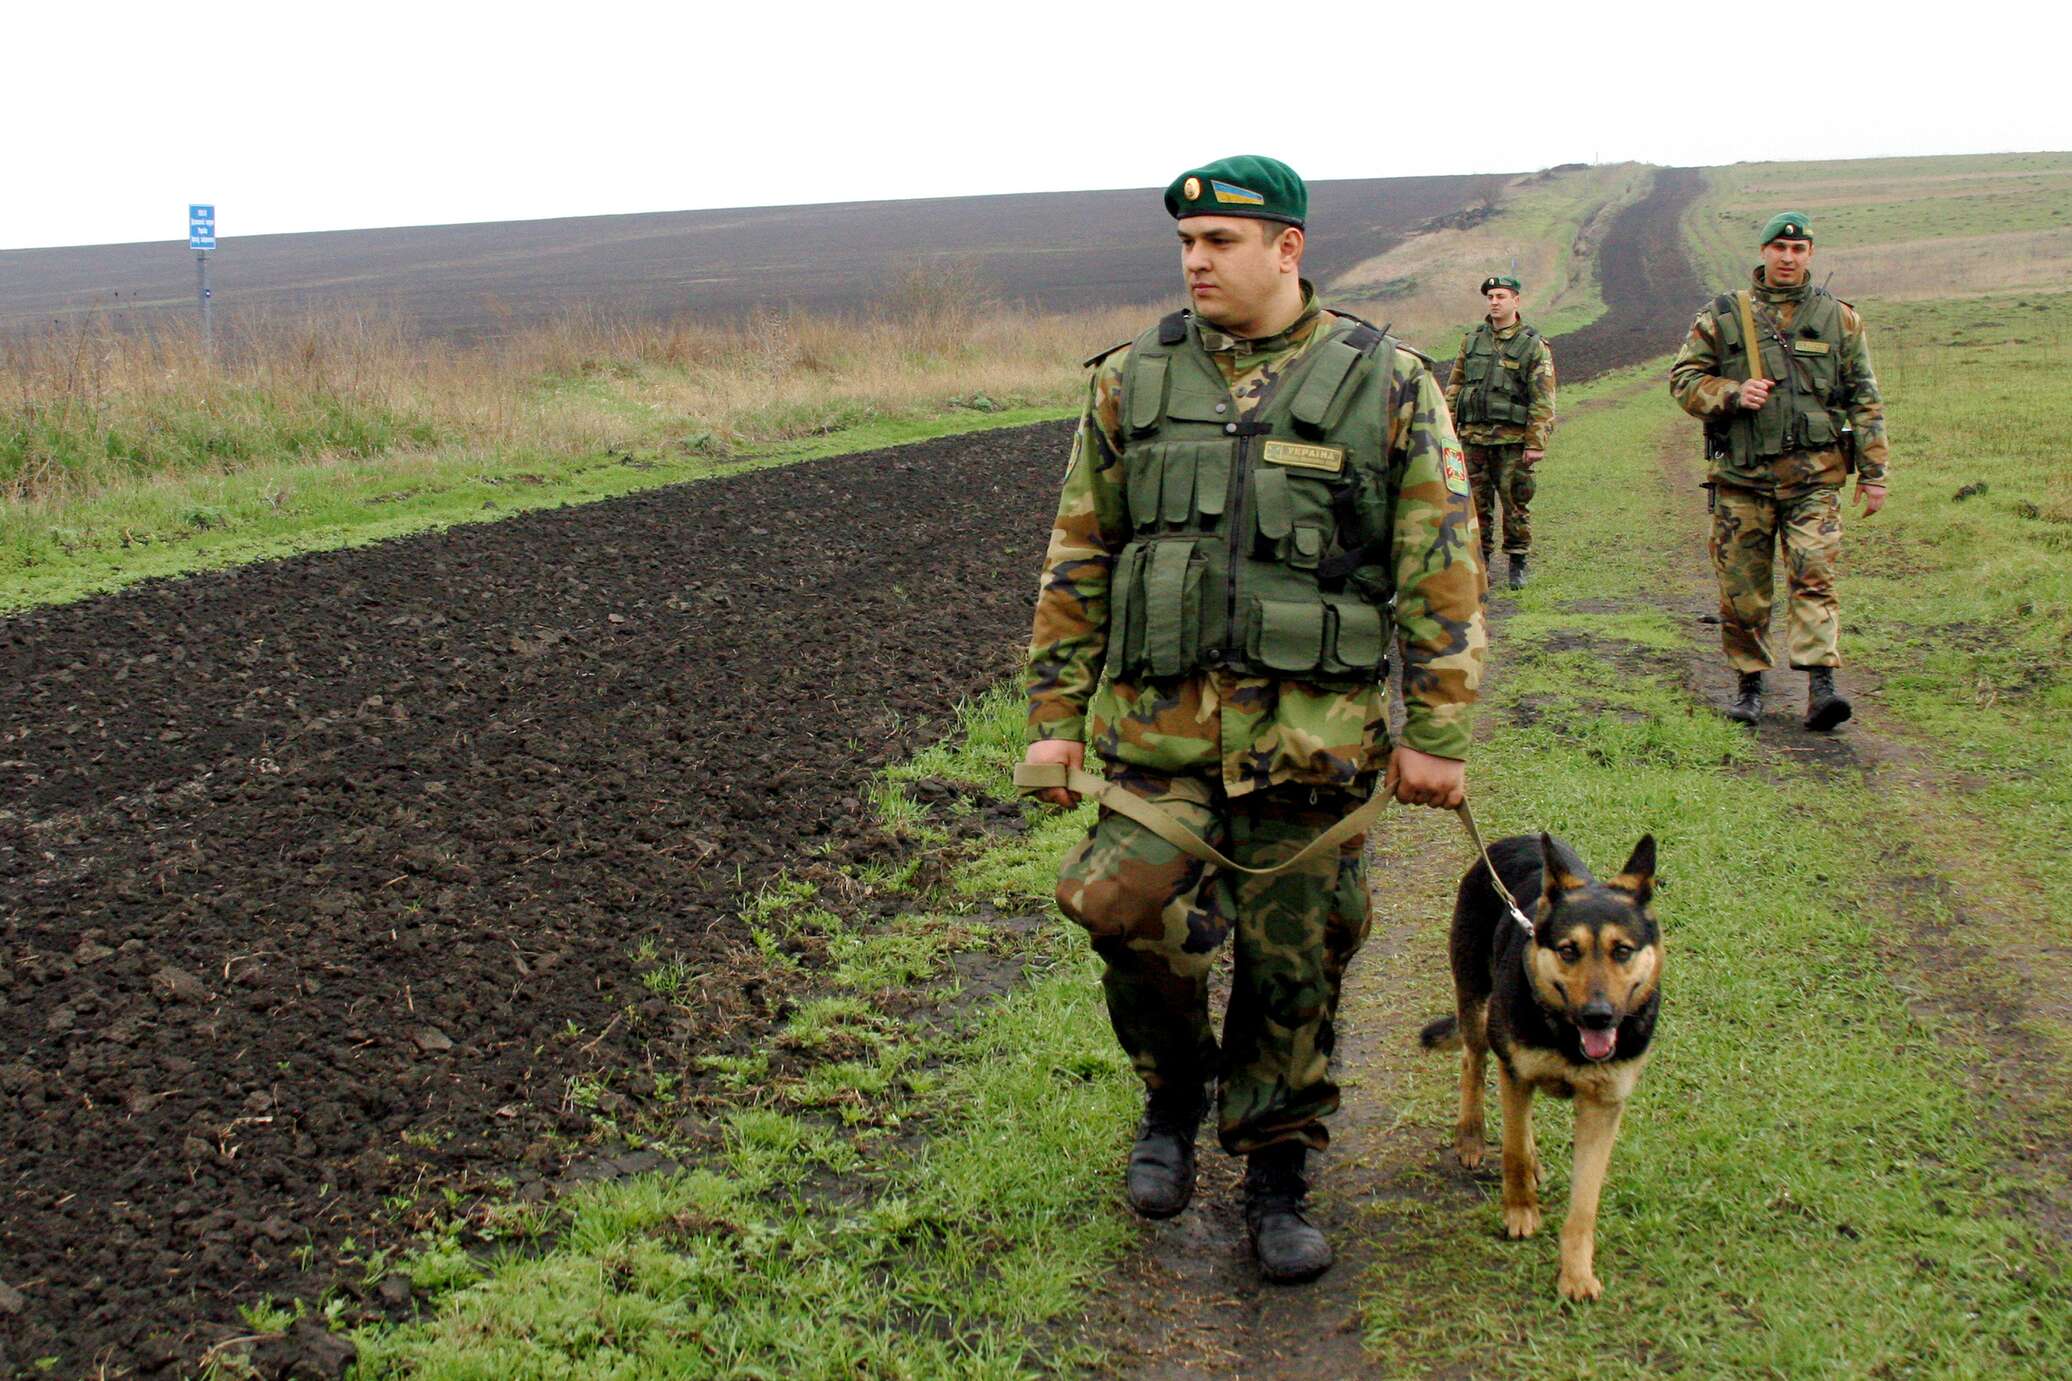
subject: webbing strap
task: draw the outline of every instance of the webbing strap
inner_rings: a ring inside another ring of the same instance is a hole
[[[1252,868],[1231,860],[1161,807],[1096,774],[1060,763],[1020,763],[1014,768],[1014,785],[1024,793],[1061,788],[1096,801],[1100,806],[1131,819],[1192,858],[1226,869],[1260,877],[1278,875],[1365,832],[1394,800],[1381,791],[1311,841],[1290,858],[1272,867]],[[1512,919],[1530,934],[1534,927],[1495,870],[1470,806],[1464,801],[1455,812],[1475,846],[1495,889],[1508,908]]]
[[[1748,379],[1765,378],[1761,347],[1762,337],[1758,334],[1752,307],[1752,294],[1746,290],[1741,290],[1736,293],[1742,335],[1744,339],[1744,348],[1748,361]]]

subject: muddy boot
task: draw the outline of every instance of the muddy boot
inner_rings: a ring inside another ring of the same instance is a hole
[[[1853,712],[1850,702],[1841,696],[1836,689],[1832,667],[1809,668],[1808,681],[1807,709],[1804,725],[1810,731],[1828,731],[1848,720]]]
[[[1508,565],[1508,587],[1513,590],[1521,589],[1527,584],[1528,574],[1528,560],[1524,553],[1510,555]]]
[[[1250,1154],[1244,1185],[1246,1223],[1265,1279],[1277,1283],[1302,1283],[1317,1278],[1333,1264],[1333,1252],[1320,1230],[1308,1220],[1303,1207],[1308,1185],[1303,1173],[1307,1149],[1301,1142],[1285,1142],[1265,1148]]]
[[[1126,1175],[1127,1196],[1133,1208],[1146,1218],[1165,1219],[1182,1212],[1192,1199],[1196,1178],[1195,1140],[1207,1101],[1198,1087],[1181,1090],[1158,1090],[1147,1094],[1145,1114],[1131,1152]]]
[[[1739,674],[1736,698],[1726,712],[1726,717],[1733,721],[1752,726],[1759,723],[1762,711],[1763,676],[1761,672],[1744,672]]]

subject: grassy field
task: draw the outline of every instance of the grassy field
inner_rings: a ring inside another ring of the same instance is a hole
[[[1817,241],[1816,277],[1833,274],[1832,291],[1851,301],[1979,295],[2021,288],[2055,289],[2072,269],[2072,153],[2031,153],[1792,164],[1738,164],[1708,171],[1709,191],[1692,211],[1690,241],[1702,274],[1726,287],[1738,286],[1756,260],[1754,238],[1759,227],[1777,210],[1796,209],[1811,217]]]
[[[1488,274],[1516,270],[1526,286],[1524,312],[1545,334],[1557,334],[1583,326],[1604,312],[1594,250],[1617,212],[1646,194],[1652,182],[1650,171],[1639,164],[1615,164],[1536,173],[1513,179],[1489,203],[1490,216],[1468,226],[1428,230],[1332,280],[1329,291],[1375,321],[1392,321],[1397,335],[1443,360],[1451,360],[1461,337],[1482,314],[1476,286]]]
[[[1952,1073],[1994,1065],[1989,1006],[2020,997],[2004,951],[1945,894],[1906,898],[1906,881],[1951,875],[1949,847],[1961,847],[1977,874],[2025,881],[2017,915],[2033,946],[2067,942],[2062,850],[2036,853],[2023,813],[2047,836],[2064,796],[2043,731],[2072,687],[2061,653],[2069,619],[2047,524],[2007,512],[1979,514],[1980,540],[2039,582],[2007,601],[2035,600],[2035,644],[2060,649],[2028,696],[1984,711],[1977,696],[1954,697],[1932,631],[1997,602],[1972,581],[1979,550],[1954,541],[1912,567],[1904,600],[1862,566],[1950,524],[1930,458],[1965,434],[1965,373],[1912,374],[1896,359],[1894,433],[1903,439],[1895,508],[1852,529],[1843,601],[1849,652],[1883,676],[1893,731],[1918,740],[1944,771],[1985,770],[1999,799],[1894,785],[1888,776],[1759,747],[1691,697],[1684,664],[1713,654],[1710,631],[1680,616],[1673,571],[1703,571],[1691,496],[1657,470],[1655,456],[1696,444],[1653,378],[1631,400],[1572,421],[1561,471],[1542,486],[1547,548],[1496,649],[1502,668],[1478,778],[1499,833],[1554,821],[1588,859],[1614,864],[1645,829],[1661,840],[1668,964],[1664,1035],[1618,1146],[1600,1230],[1601,1307],[1574,1310],[1553,1297],[1553,1240],[1508,1245],[1495,1236],[1497,1185],[1482,1182],[1468,1211],[1443,1154],[1455,1103],[1453,1062],[1403,1055],[1382,1093],[1415,1124],[1413,1160],[1376,1224],[1401,1253],[1371,1284],[1366,1336],[1390,1374],[1618,1376],[2043,1375],[2072,1364],[2067,1243],[2027,1208],[2032,1194],[2064,1196],[2063,1165],[2033,1158],[2035,1128],[2066,1105],[2062,1043],[2016,1088]],[[1567,1193],[1567,1115],[1539,1119],[1555,1215]],[[1931,979],[1934,954],[1956,939],[2001,980]],[[1420,937],[1407,964],[1426,992],[1446,992],[1440,938]],[[2063,375],[2039,387],[2039,425],[2065,425],[2072,393]]]

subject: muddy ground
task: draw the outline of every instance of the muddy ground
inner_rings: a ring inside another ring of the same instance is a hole
[[[544,1194],[588,1120],[562,1102],[571,1079],[596,1068],[683,1068],[692,1054],[751,1045],[783,1003],[751,977],[734,898],[785,868],[887,857],[860,796],[872,771],[946,731],[954,705],[1007,673],[1025,630],[1068,429],[1056,424],[847,457],[172,583],[0,621],[0,1373],[54,1355],[59,1375],[183,1366],[238,1328],[234,1306],[263,1294],[309,1297],[331,1283],[344,1238],[375,1247],[392,1203],[505,1179],[520,1197]],[[1695,300],[1662,259],[1691,184],[1667,173],[1607,238],[1607,322],[1556,344],[1569,381],[1665,349],[1653,328]],[[647,998],[628,954],[644,939],[691,962],[700,978],[694,1010]],[[1205,1270],[1203,1244],[1175,1236],[1170,1249]]]

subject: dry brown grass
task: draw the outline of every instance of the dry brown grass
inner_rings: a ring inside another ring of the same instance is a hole
[[[2021,289],[2060,288],[2072,277],[2072,228],[1937,238],[1822,250],[1817,261],[1822,271],[1833,271],[1837,293],[1891,301],[1976,296]]]
[[[225,323],[212,358],[190,327],[126,333],[97,322],[0,341],[0,492],[13,502],[77,497],[182,474],[230,473],[260,464],[478,453],[489,459],[562,456],[672,444],[723,454],[889,416],[936,413],[958,405],[993,409],[1070,404],[1082,388],[1081,358],[1142,327],[1143,309],[1039,317],[992,302],[958,265],[917,266],[889,286],[874,311],[851,319],[772,311],[743,323],[643,322],[578,315],[473,348],[414,338],[393,318],[355,312]]]

